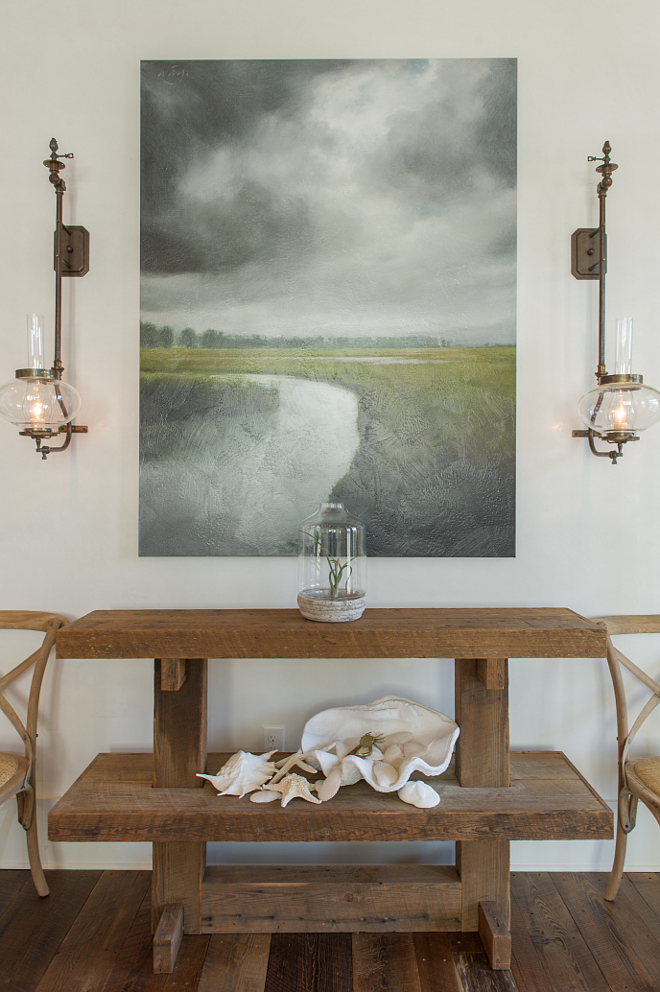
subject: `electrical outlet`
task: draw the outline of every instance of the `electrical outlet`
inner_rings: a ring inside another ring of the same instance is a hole
[[[262,726],[263,740],[263,747],[264,751],[269,751],[276,750],[280,752],[284,750],[285,727],[281,726]]]

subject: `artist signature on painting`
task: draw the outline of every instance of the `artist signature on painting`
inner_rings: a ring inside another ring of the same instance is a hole
[[[164,79],[168,84],[173,85],[178,80],[189,77],[189,72],[183,67],[175,64],[159,70],[158,77]]]

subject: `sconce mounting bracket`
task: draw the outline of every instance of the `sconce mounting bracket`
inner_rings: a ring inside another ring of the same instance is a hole
[[[581,228],[574,231],[571,237],[571,273],[577,279],[589,279],[598,280],[600,273],[601,257],[599,232],[600,228]],[[606,237],[604,233],[603,255],[606,259]]]
[[[61,231],[62,256],[61,275],[71,277],[80,277],[86,275],[89,270],[89,252],[90,236],[88,231],[83,226],[63,225]],[[55,253],[57,242],[57,232],[55,232]],[[57,272],[57,257],[54,266]]]

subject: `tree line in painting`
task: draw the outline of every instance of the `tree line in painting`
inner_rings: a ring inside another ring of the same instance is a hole
[[[208,329],[200,333],[188,326],[177,333],[170,325],[160,326],[150,322],[140,321],[140,347],[145,349],[191,348],[224,349],[274,348],[283,349],[318,349],[322,350],[344,348],[380,349],[415,348],[451,348],[455,346],[453,339],[429,335],[409,335],[397,337],[367,337],[353,338],[345,336],[327,338],[322,336],[269,336],[254,334],[232,334],[212,329]],[[489,343],[486,347],[502,346]]]

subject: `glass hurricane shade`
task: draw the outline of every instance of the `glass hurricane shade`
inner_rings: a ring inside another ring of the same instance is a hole
[[[23,431],[42,431],[46,433],[55,433],[77,415],[81,406],[81,399],[76,389],[68,383],[54,378],[44,367],[45,362],[43,340],[43,316],[36,314],[27,314],[27,325],[28,367],[20,375],[0,388],[0,415]]]
[[[638,433],[654,425],[660,418],[660,392],[639,382],[603,382],[582,396],[578,404],[578,414],[585,425],[601,436]],[[630,316],[616,319],[615,352],[615,376],[632,378],[632,352],[633,320]]]
[[[66,382],[42,376],[28,376],[15,379],[0,388],[0,415],[21,430],[39,430],[57,432],[60,426],[66,425],[77,415],[81,406],[81,399],[76,389]]]
[[[600,435],[640,432],[650,427],[660,419],[660,392],[650,387],[640,384],[613,383],[598,386],[586,393],[578,402],[578,413],[584,425]]]
[[[307,598],[333,601],[363,597],[366,590],[366,542],[364,525],[339,502],[329,502],[321,505],[320,509],[301,523],[299,531],[299,592]]]

